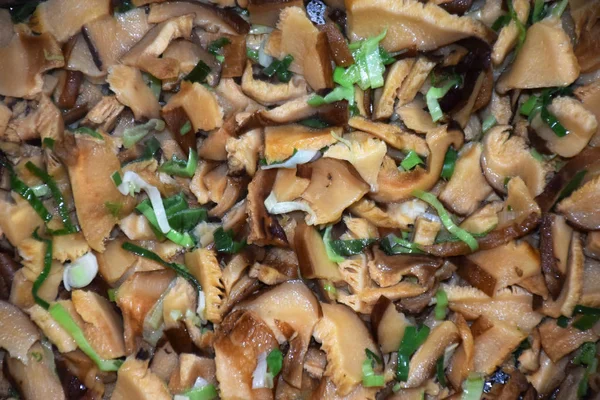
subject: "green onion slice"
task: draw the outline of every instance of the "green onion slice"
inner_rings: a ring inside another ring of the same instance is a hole
[[[409,373],[409,366],[410,358],[425,341],[429,334],[430,328],[424,325],[419,329],[413,326],[406,327],[398,352],[398,361],[396,375],[396,379],[401,382],[407,381]]]
[[[438,100],[442,98],[452,89],[459,86],[462,82],[462,78],[459,76],[455,76],[446,82],[442,87],[438,87],[432,86],[428,91],[426,95],[426,100],[428,108],[432,118],[433,122],[439,121],[443,116],[443,112],[439,104]]]
[[[10,184],[11,190],[15,192],[28,202],[35,211],[41,218],[44,222],[48,222],[52,219],[52,215],[46,208],[40,199],[37,198],[33,190],[17,177],[16,173],[10,167]]]
[[[409,152],[400,164],[403,169],[407,171],[412,169],[416,167],[416,166],[420,164],[424,164],[424,162],[414,150],[410,150]]]
[[[159,167],[159,172],[164,172],[170,175],[174,175],[179,176],[190,178],[194,176],[198,163],[198,155],[196,151],[190,148],[187,162],[179,159],[175,155],[171,160],[164,163]]]
[[[495,126],[497,123],[497,121],[494,115],[490,115],[483,121],[482,125],[482,129],[483,133],[485,133]]]
[[[374,368],[376,364],[381,364],[381,360],[374,352],[367,348],[365,350],[366,358],[362,365],[362,369],[363,375],[362,382],[364,387],[383,387],[385,384],[385,378],[383,374],[375,374]]]
[[[482,376],[473,373],[464,381],[462,386],[463,392],[460,400],[479,400],[483,393],[484,384],[484,380]]]
[[[225,231],[221,226],[215,230],[213,234],[216,251],[229,254],[233,254],[237,253],[247,245],[245,241],[239,242],[233,241],[233,230]]]
[[[413,191],[413,196],[414,196],[424,201],[435,208],[443,224],[448,231],[456,237],[467,244],[472,251],[476,251],[479,246],[477,241],[470,233],[456,225],[449,214],[445,209],[442,204],[433,194],[419,190]]]
[[[40,288],[49,275],[51,268],[52,264],[53,250],[52,241],[48,239],[41,238],[37,233],[38,229],[37,227],[33,234],[33,238],[46,244],[46,248],[44,256],[44,265],[42,270],[40,274],[36,279],[33,284],[32,289],[32,295],[36,303],[43,308],[47,310],[49,309],[50,305],[47,301],[39,297],[38,292]]]
[[[182,79],[188,81],[195,83],[195,82],[200,83],[204,82],[210,73],[211,71],[210,67],[203,61],[199,60],[195,67]]]
[[[436,304],[434,313],[435,315],[435,319],[440,321],[445,319],[447,313],[448,303],[448,298],[446,293],[443,289],[439,289],[435,294],[436,300]]]
[[[442,354],[442,356],[437,360],[436,365],[436,376],[440,385],[444,387],[448,386],[447,385],[446,378],[444,370],[444,354]]]
[[[332,225],[330,225],[325,229],[323,237],[323,241],[327,255],[330,261],[338,263],[343,262],[345,259],[341,256],[332,248],[331,243],[332,242],[331,237]]]
[[[151,119],[144,124],[138,125],[131,128],[125,129],[123,136],[123,143],[124,147],[128,149],[134,146],[138,142],[142,139],[152,130],[162,131],[165,127],[164,121],[157,119]]]
[[[274,376],[278,375],[282,368],[283,359],[283,355],[280,349],[276,348],[271,351],[266,357],[267,367],[267,371]]]
[[[398,238],[395,234],[390,234],[383,239],[380,243],[381,247],[386,253],[390,255],[401,254],[423,254],[422,250],[418,244],[411,242],[403,238]]]
[[[79,134],[87,135],[99,140],[104,140],[103,136],[95,130],[91,128],[83,126],[74,130],[74,133]]]
[[[458,152],[450,146],[447,151],[445,156],[442,170],[441,175],[442,178],[448,180],[452,177],[455,167],[458,156]]]

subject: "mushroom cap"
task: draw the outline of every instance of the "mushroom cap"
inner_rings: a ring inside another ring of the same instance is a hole
[[[570,223],[581,229],[588,230],[600,230],[600,216],[598,212],[598,201],[600,201],[600,176],[597,176],[583,185],[568,197],[560,202],[557,207],[558,211],[565,216]]]

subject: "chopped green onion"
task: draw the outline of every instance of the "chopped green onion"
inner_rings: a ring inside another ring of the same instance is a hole
[[[531,17],[531,21],[532,23],[536,23],[543,19],[544,17],[544,9],[545,1],[543,0],[535,0],[534,6]]]
[[[458,152],[450,146],[446,153],[441,174],[441,178],[448,180],[452,177],[455,167],[458,156]]]
[[[407,381],[409,373],[409,366],[410,358],[425,341],[429,334],[430,328],[424,325],[419,329],[413,326],[406,327],[398,352],[398,358],[396,374],[396,379],[401,382]]]
[[[186,398],[190,400],[212,400],[218,398],[218,392],[213,384],[208,384],[198,388],[193,388],[183,393],[182,397]],[[176,395],[175,398],[176,398],[182,395]]]
[[[577,393],[580,398],[584,397],[587,393],[588,387],[589,376],[596,373],[598,368],[598,359],[596,353],[596,344],[591,342],[586,342],[580,347],[578,355],[573,359],[573,363],[577,365],[585,365],[586,369],[582,378],[579,384]]]
[[[13,167],[9,168],[10,176],[10,184],[11,190],[18,194],[29,203],[36,213],[41,217],[44,222],[48,222],[52,219],[52,215],[46,208],[39,198],[37,198],[33,190],[17,177],[16,173],[11,169]]]
[[[119,171],[115,171],[111,176],[111,178],[116,187],[122,184],[122,179],[121,175]]]
[[[436,376],[440,385],[445,388],[447,385],[444,369],[444,354],[442,354],[442,356],[437,360],[436,365]]]
[[[389,53],[381,46],[379,46],[379,53],[381,60],[384,65],[388,65],[393,64],[396,60],[393,55]]]
[[[359,79],[357,83],[362,90],[369,88],[378,88],[383,86],[384,82],[383,75],[385,71],[385,67],[379,51],[379,44],[385,37],[388,29],[384,29],[378,36],[350,44],[350,48],[357,66],[359,74]]]
[[[483,393],[484,383],[483,377],[477,374],[472,373],[468,377],[463,383],[462,387],[463,391],[461,398],[461,400],[480,400]]]
[[[41,0],[34,0],[30,1],[15,3],[13,4],[19,4],[10,8],[9,11],[11,15],[13,23],[17,24],[18,23],[25,22],[33,12],[34,12]]]
[[[344,261],[344,258],[336,253],[332,248],[331,245],[331,237],[332,225],[329,225],[325,230],[323,237],[323,241],[327,255],[330,261],[334,262],[339,263]]]
[[[435,312],[435,319],[440,321],[445,319],[447,313],[448,303],[448,298],[446,293],[443,289],[439,289],[435,294],[436,300],[436,304],[434,314]]]
[[[540,101],[540,97],[532,95],[521,105],[520,109],[520,113],[525,116],[529,117],[534,111],[537,108]]]
[[[560,316],[557,320],[557,325],[562,328],[567,328],[567,327],[569,323],[569,318],[565,316]]]
[[[309,118],[299,121],[298,120],[298,124],[311,128],[316,129],[322,129],[331,126],[327,123],[318,118]]]
[[[222,55],[219,52],[224,46],[230,44],[231,42],[228,38],[224,37],[215,40],[210,43],[207,48],[208,52],[216,56]]]
[[[51,192],[58,209],[59,214],[66,230],[71,233],[79,232],[79,227],[72,223],[66,203],[63,196],[54,179],[49,174],[38,167],[30,161],[28,161],[25,166],[30,172],[42,180],[49,188]]]
[[[112,202],[108,201],[104,203],[105,208],[108,210],[113,217],[118,218],[120,215],[123,205],[122,203],[118,202]]]
[[[497,32],[505,26],[509,24],[512,19],[510,15],[506,14],[499,17],[496,20],[492,25],[491,28],[496,32]]]
[[[318,95],[314,95],[308,99],[307,104],[314,107],[339,101],[343,100],[347,100],[350,105],[354,104],[354,88],[352,87],[338,86],[334,89],[324,97]]]
[[[287,54],[282,60],[273,60],[270,65],[263,70],[263,73],[269,77],[271,77],[276,74],[279,81],[282,82],[289,82],[293,74],[288,70],[290,66],[294,59],[291,55]]]
[[[280,349],[276,348],[271,351],[266,357],[267,367],[267,371],[273,375],[274,377],[278,375],[282,368],[283,359],[283,355]]]
[[[239,242],[233,241],[233,230],[225,231],[221,226],[215,230],[213,234],[216,251],[224,253],[233,254],[237,253],[246,246],[246,241]]]
[[[414,243],[402,238],[403,239],[399,238],[393,234],[391,234],[386,237],[380,242],[381,247],[386,253],[390,255],[401,254],[422,254],[423,252],[418,244]]]
[[[128,149],[134,146],[138,142],[142,139],[152,130],[162,131],[165,127],[164,121],[157,119],[151,119],[144,124],[125,129],[123,135],[123,143],[124,147]]]
[[[153,229],[153,231],[159,240],[161,240],[166,236],[170,240],[175,243],[187,248],[193,247],[195,245],[194,241],[191,236],[187,233],[182,233],[175,230],[171,228],[164,236],[159,226],[157,218],[153,209],[151,206],[149,201],[144,201],[137,205],[136,209],[145,216]]]
[[[96,276],[98,272],[98,263],[96,257],[92,252],[88,252],[71,263],[66,263],[63,273],[63,282],[65,289],[69,291],[73,288],[82,288],[90,284]]]
[[[169,224],[172,228],[178,231],[187,231],[191,230],[199,223],[207,219],[207,211],[202,208],[189,208],[191,209],[182,210],[169,215],[168,211],[167,214]]]
[[[367,238],[365,239],[336,240],[331,241],[330,244],[331,249],[337,254],[343,257],[349,257],[355,255],[362,254],[365,248],[377,240],[373,238]]]
[[[446,82],[442,87],[438,87],[432,86],[428,91],[426,95],[426,100],[428,108],[432,118],[433,122],[439,121],[443,116],[443,112],[439,104],[438,100],[442,98],[452,89],[461,85],[462,81],[462,77],[456,76]]]
[[[34,351],[35,352],[31,352],[31,356],[33,357],[36,362],[38,362],[42,361],[43,357],[41,353]]]
[[[44,258],[44,264],[43,268],[41,272],[34,282],[32,288],[32,295],[36,303],[43,308],[47,310],[49,309],[50,305],[47,301],[39,297],[38,292],[42,285],[49,275],[52,265],[53,250],[52,241],[48,239],[44,239],[39,236],[37,232],[39,228],[35,228],[37,229],[33,232],[33,238],[46,244],[46,248]]]
[[[116,7],[114,11],[117,13],[124,13],[131,10],[135,8],[135,7],[131,2],[130,0],[121,0],[119,5]]]
[[[554,17],[560,18],[564,12],[567,6],[569,1],[567,0],[561,0],[560,2],[556,3],[552,10],[551,15]]]
[[[535,159],[540,162],[544,162],[545,161],[543,155],[540,154],[536,149],[532,148],[530,151],[530,153],[533,157]]]
[[[443,206],[441,202],[432,194],[421,190],[417,190],[413,192],[413,196],[414,196],[424,201],[435,208],[443,224],[448,231],[456,237],[467,244],[472,251],[476,251],[479,246],[477,240],[467,231],[457,226]]]
[[[69,313],[61,303],[54,303],[49,308],[49,312],[53,319],[64,329],[65,329],[74,340],[78,346],[86,355],[92,359],[101,371],[117,371],[123,362],[120,360],[106,360],[100,357],[87,340],[82,330],[73,319]]]
[[[507,0],[507,5],[510,16],[513,21],[517,27],[519,33],[518,37],[518,41],[516,51],[517,55],[524,43],[526,38],[527,29],[525,25],[520,20],[514,8],[513,1],[511,0]]]
[[[363,374],[362,383],[364,387],[383,387],[385,384],[385,378],[383,374],[376,374],[374,370],[375,365],[381,363],[380,358],[374,353],[369,349],[365,348],[366,358],[362,365],[362,370]]]
[[[100,140],[104,140],[103,136],[95,130],[91,128],[83,126],[74,130],[74,133],[79,134],[87,135]]]
[[[172,263],[165,261],[159,256],[155,253],[149,250],[129,242],[126,242],[121,245],[123,249],[139,256],[149,259],[158,263],[168,268],[173,270],[180,276],[187,280],[195,287],[197,291],[201,291],[201,286],[198,280],[189,272],[185,266],[177,263]]]
[[[337,295],[337,291],[336,287],[330,282],[328,281],[323,285],[323,289],[327,292],[331,294],[332,296],[336,296]]]
[[[204,82],[211,71],[210,67],[203,61],[199,60],[195,67],[193,68],[191,72],[186,75],[183,80],[189,81],[195,83],[195,82],[200,83]]]
[[[258,62],[259,54],[260,53],[256,50],[249,48],[247,48],[246,53],[247,57],[254,61],[254,62]]]
[[[568,184],[564,187],[559,196],[557,202],[571,195],[582,183],[584,178],[588,171],[586,170],[578,171]]]
[[[189,120],[181,127],[179,132],[181,136],[183,136],[190,132],[192,128],[191,122]]]
[[[53,150],[54,149],[55,141],[56,143],[55,139],[54,139],[47,137],[48,138],[44,138],[42,142],[43,147],[50,148],[48,149]]]
[[[116,302],[116,292],[117,290],[113,288],[107,290],[107,294],[109,301],[114,302]]]
[[[483,133],[485,133],[495,126],[497,123],[497,121],[494,115],[490,115],[483,121],[482,125],[482,129]]]
[[[541,118],[552,130],[558,137],[562,137],[566,136],[569,132],[559,121],[556,116],[549,111],[546,106],[541,108],[541,115],[540,113]]]
[[[574,315],[582,315],[576,318],[572,324],[572,326],[582,331],[591,329],[600,319],[600,309],[578,305],[574,308]]]
[[[414,150],[410,150],[409,152],[400,164],[403,169],[407,171],[412,169],[416,167],[416,166],[420,164],[424,164],[424,162]]]
[[[190,178],[194,176],[198,163],[198,156],[196,151],[190,148],[189,152],[189,156],[187,161],[179,160],[175,155],[171,160],[164,163],[159,167],[159,172],[164,172],[170,175],[175,175]]]

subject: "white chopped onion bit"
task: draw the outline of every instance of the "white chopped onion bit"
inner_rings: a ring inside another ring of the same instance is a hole
[[[98,263],[96,257],[92,252],[89,252],[71,263],[66,263],[63,273],[63,283],[66,290],[70,291],[74,289],[82,288],[90,284],[96,276],[98,272]]]
[[[285,161],[280,163],[275,163],[267,165],[261,166],[261,169],[285,168],[289,169],[293,169],[298,165],[307,163],[311,161],[320,152],[317,150],[297,150],[295,154],[291,157]]]
[[[265,207],[270,214],[283,214],[295,211],[301,211],[305,212],[310,215],[306,222],[310,225],[314,225],[317,217],[315,212],[309,205],[305,203],[300,201],[282,202],[278,202],[273,191],[266,199],[264,203]]]
[[[193,386],[193,388],[201,388],[206,386],[210,383],[208,381],[201,377],[197,377],[197,378]]]
[[[206,297],[203,291],[201,289],[198,294],[198,304],[197,309],[196,311],[202,322],[202,323],[206,323],[205,315],[206,303]]]
[[[268,367],[266,358],[268,353],[264,352],[258,356],[257,365],[252,375],[253,378],[252,383],[252,389],[269,388],[274,388],[273,380],[273,376],[267,372]]]
[[[140,190],[144,190],[148,196],[152,205],[161,232],[165,234],[171,230],[166,214],[163,202],[159,191],[156,187],[149,184],[140,177],[137,173],[130,171],[126,171],[122,178],[122,183],[117,187],[121,194],[125,195],[135,193],[139,193]]]

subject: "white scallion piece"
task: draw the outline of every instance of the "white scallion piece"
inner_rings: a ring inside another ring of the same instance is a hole
[[[265,199],[264,204],[267,210],[271,214],[283,214],[295,211],[301,211],[306,212],[310,216],[307,222],[309,225],[313,225],[317,218],[316,214],[312,208],[307,204],[303,202],[299,201],[283,202],[278,202],[273,192]]]
[[[290,169],[294,168],[298,165],[307,163],[311,161],[319,152],[318,150],[298,150],[294,155],[285,161],[280,163],[275,163],[267,165],[261,166],[261,169],[285,168]]]
[[[73,289],[82,288],[90,284],[97,274],[98,272],[98,263],[96,257],[92,252],[89,252],[71,263],[66,263],[63,273],[63,281],[65,289],[69,291]]]
[[[273,380],[273,376],[267,371],[268,367],[266,358],[268,353],[264,352],[258,356],[257,365],[252,375],[253,378],[252,383],[252,389],[267,388],[274,388]]]

